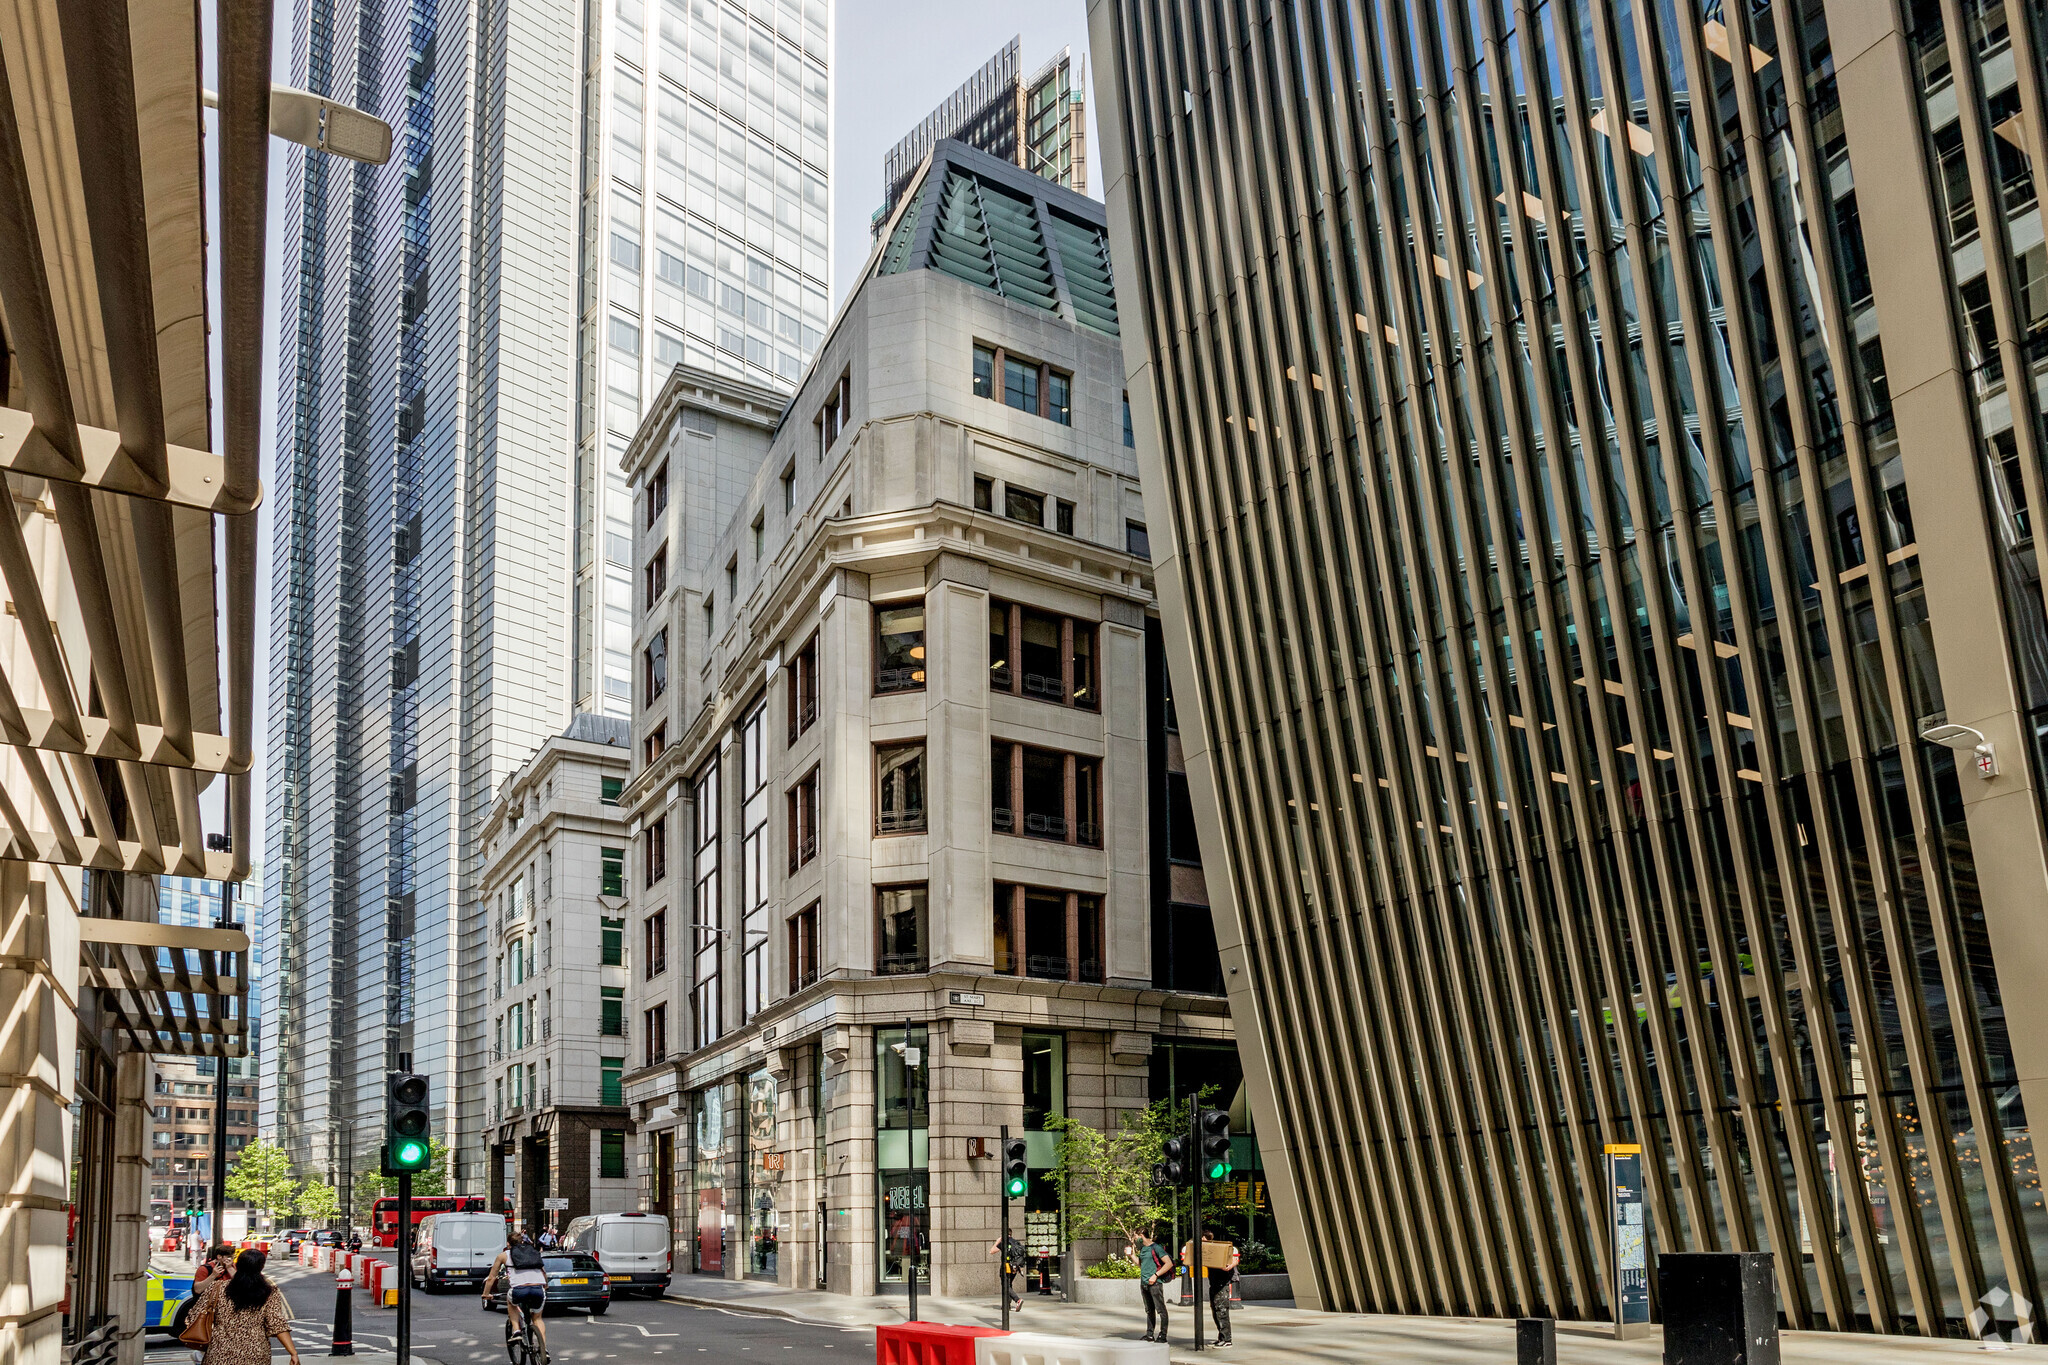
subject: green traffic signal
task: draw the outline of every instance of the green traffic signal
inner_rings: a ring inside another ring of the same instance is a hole
[[[395,1144],[391,1156],[393,1165],[406,1170],[416,1170],[425,1166],[429,1158],[429,1149],[426,1143],[408,1139]]]
[[[1006,1184],[1006,1197],[1014,1199],[1023,1197],[1026,1192],[1026,1182],[1024,1178],[1018,1177],[1013,1177]]]
[[[1028,1172],[1028,1151],[1026,1141],[1021,1138],[1010,1138],[1005,1141],[1003,1154],[1005,1179],[1004,1188],[1005,1199],[1023,1198],[1027,1190]]]
[[[1202,1110],[1197,1120],[1202,1171],[1206,1179],[1213,1181],[1225,1179],[1231,1173],[1230,1152],[1231,1132],[1228,1112],[1221,1110]]]

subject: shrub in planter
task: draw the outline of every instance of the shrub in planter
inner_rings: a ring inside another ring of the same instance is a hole
[[[1121,1258],[1113,1258],[1089,1265],[1084,1272],[1085,1277],[1093,1279],[1132,1280],[1140,1278],[1139,1268],[1134,1262]]]

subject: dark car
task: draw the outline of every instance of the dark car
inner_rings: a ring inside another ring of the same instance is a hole
[[[593,1317],[605,1314],[611,1305],[611,1288],[603,1267],[595,1257],[584,1252],[545,1256],[543,1263],[547,1283],[545,1312],[551,1313],[561,1308],[586,1308]],[[501,1277],[485,1307],[502,1310],[505,1302],[505,1287]]]

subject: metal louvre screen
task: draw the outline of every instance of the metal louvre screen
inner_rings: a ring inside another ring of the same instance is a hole
[[[1779,1307],[1792,1327],[2035,1338],[2048,1219],[2026,1110],[2048,1108],[2041,763],[2048,623],[2026,515],[2044,493],[2039,220],[2026,147],[2046,147],[2039,7],[1911,3],[1899,19],[1853,0],[1291,4],[1090,0],[1122,305],[1151,349],[1128,360],[1148,504],[1174,686],[1227,967],[1243,974],[1239,1032],[1294,1279],[1326,1309],[1607,1319],[1613,1310],[1602,1146],[1639,1143],[1649,1252],[1772,1250]],[[1848,26],[1863,65],[1840,83],[1830,36]]]

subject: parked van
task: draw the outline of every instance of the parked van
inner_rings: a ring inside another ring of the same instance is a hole
[[[508,1220],[502,1215],[483,1212],[434,1214],[419,1220],[411,1262],[412,1283],[430,1292],[444,1288],[482,1284],[497,1254],[505,1248],[508,1234]]]
[[[664,1215],[648,1213],[594,1214],[572,1220],[563,1234],[564,1249],[589,1252],[601,1262],[616,1298],[635,1291],[658,1299],[666,1290],[672,1267],[669,1221]]]

